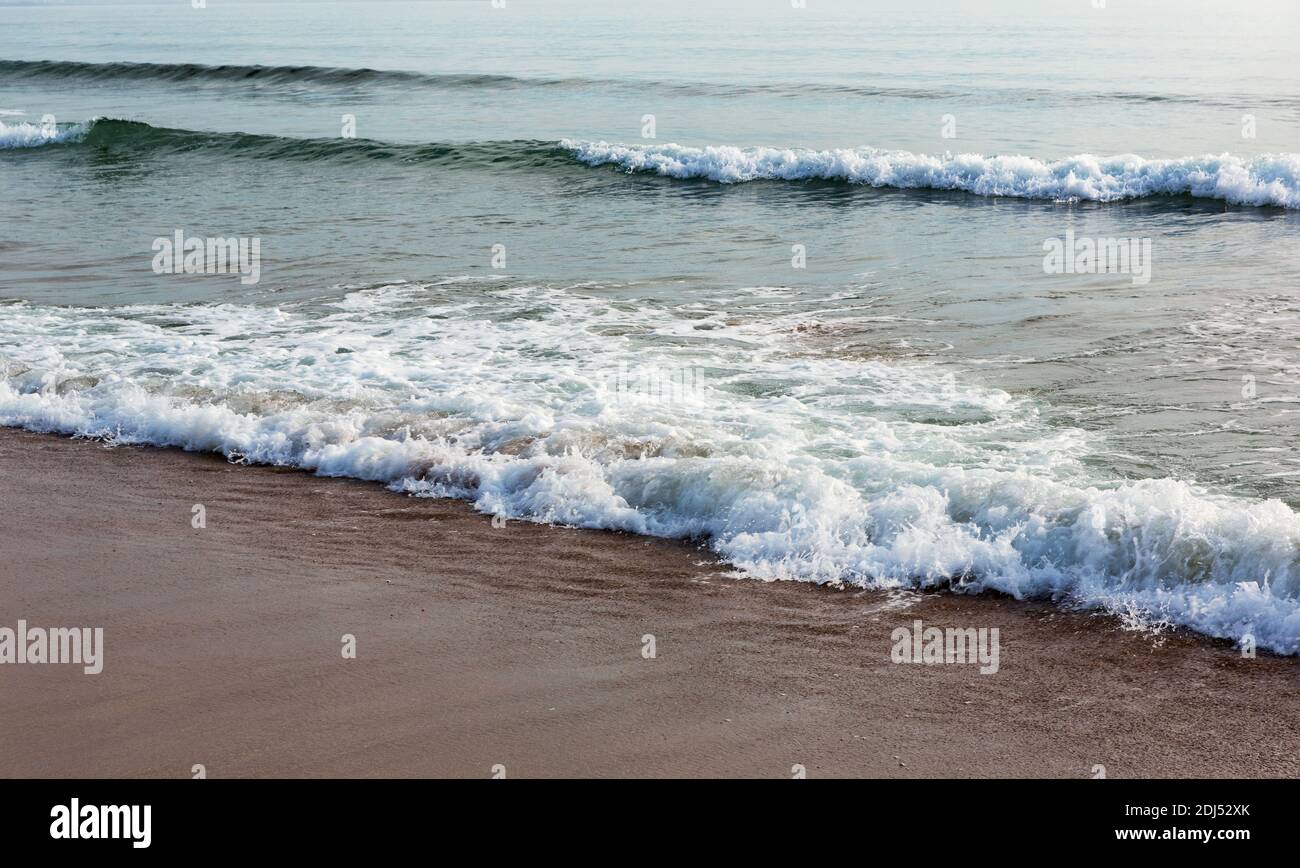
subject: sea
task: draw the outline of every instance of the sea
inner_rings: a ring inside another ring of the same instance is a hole
[[[1117,616],[1132,630],[1180,628],[1286,656],[1300,651],[1300,5],[1288,0],[907,0],[288,2],[171,1],[148,4],[0,3],[0,425],[133,445],[169,446],[386,485],[401,495],[463,499],[490,516],[699,541],[739,576],[837,585],[1003,594]]]

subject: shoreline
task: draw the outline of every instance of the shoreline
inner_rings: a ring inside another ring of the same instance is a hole
[[[1117,619],[1002,597],[845,589],[731,578],[728,566],[696,544],[511,521],[499,528],[464,502],[405,497],[374,483],[314,476],[301,470],[231,465],[220,456],[146,447],[122,447],[0,427],[0,624],[103,627],[103,672],[87,676],[78,665],[0,665],[4,730],[18,735],[0,756],[0,777],[190,777],[195,763],[210,777],[423,776],[488,777],[502,764],[508,777],[789,777],[797,764],[811,777],[1093,777],[1097,764],[1111,777],[1300,777],[1300,661],[1268,654],[1245,660],[1230,643],[1176,630],[1159,637],[1122,630]],[[981,676],[979,665],[900,665],[890,662],[891,631],[918,621],[941,628],[999,628],[999,671]],[[193,505],[204,504],[206,528],[192,528]],[[344,635],[356,637],[356,659],[341,654]],[[656,657],[641,653],[652,634]]]

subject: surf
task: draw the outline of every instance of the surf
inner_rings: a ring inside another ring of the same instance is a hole
[[[1137,629],[1158,630],[1172,625],[1290,655],[1300,654],[1300,516],[1283,502],[1231,495],[1176,478],[1131,479],[1108,476],[1087,459],[1104,448],[1096,434],[1045,424],[1038,404],[920,362],[865,361],[809,355],[787,322],[717,323],[689,361],[710,372],[704,384],[679,400],[626,402],[608,386],[623,361],[658,370],[687,362],[673,346],[609,337],[609,326],[672,335],[694,310],[648,305],[617,309],[596,298],[542,286],[477,284],[461,280],[429,285],[390,285],[351,293],[331,303],[136,306],[96,309],[0,306],[0,424],[68,435],[220,453],[233,461],[284,466],[376,482],[408,495],[464,499],[487,515],[661,537],[698,539],[747,578],[881,588],[945,588],[962,593],[998,593],[1111,613]]]

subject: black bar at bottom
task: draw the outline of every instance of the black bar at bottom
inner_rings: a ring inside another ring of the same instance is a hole
[[[91,855],[270,853],[338,855],[412,846],[522,847],[540,854],[560,847],[637,859],[686,835],[717,850],[819,846],[846,834],[858,848],[889,844],[968,851],[971,846],[998,845],[998,853],[1065,854],[1104,845],[1115,850],[1182,851],[1192,847],[1221,858],[1254,846],[1288,847],[1299,786],[1296,781],[1169,780],[1025,781],[914,780],[723,782],[624,781],[318,781],[152,780],[0,781],[0,824],[6,846]]]

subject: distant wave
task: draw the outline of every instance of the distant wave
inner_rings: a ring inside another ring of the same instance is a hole
[[[573,76],[518,76],[490,73],[443,73],[304,65],[209,65],[194,63],[169,63],[0,60],[0,80],[51,79],[102,82],[214,83],[237,86],[418,87],[437,89],[529,89],[596,90],[724,98],[751,95],[796,99],[805,97],[864,98],[952,101],[975,99],[1091,102],[1192,103],[1217,106],[1297,107],[1300,100],[1294,97],[1269,97],[1247,94],[1171,94],[1118,91],[1071,92],[1044,88],[941,88],[894,86],[857,82],[709,82]]]
[[[647,89],[690,95],[731,96],[747,93],[774,95],[798,95],[804,93],[824,93],[851,96],[894,96],[921,99],[957,96],[951,91],[832,84],[766,83],[741,84],[606,78],[579,76],[554,77],[477,73],[425,73],[416,71],[314,66],[210,65],[191,63],[139,63],[125,62],[95,63],[64,61],[26,61],[0,60],[0,78],[50,78],[99,82],[139,81],[212,83],[344,86],[395,85],[450,89],[621,89],[642,92]]]
[[[869,148],[822,150],[712,146],[701,148],[676,145],[632,145],[566,141],[562,144],[589,166],[613,165],[630,172],[646,172],[680,179],[699,178],[728,184],[762,180],[796,181],[827,180],[877,187],[965,191],[978,195],[1033,199],[1113,202],[1160,195],[1208,198],[1244,205],[1300,208],[1300,154],[1278,154],[1247,158],[1227,154],[1157,160],[1131,155],[1104,157],[1083,154],[1048,163],[1020,155],[990,156],[971,154],[937,156]]]
[[[64,61],[26,61],[0,60],[0,78],[54,78],[98,81],[131,80],[174,82],[200,81],[279,84],[310,83],[341,85],[380,83],[406,84],[419,83],[472,87],[512,85],[541,86],[562,83],[561,79],[523,79],[505,75],[483,74],[429,74],[409,71],[315,66],[209,65],[190,63],[141,63],[125,62],[95,63]]]

